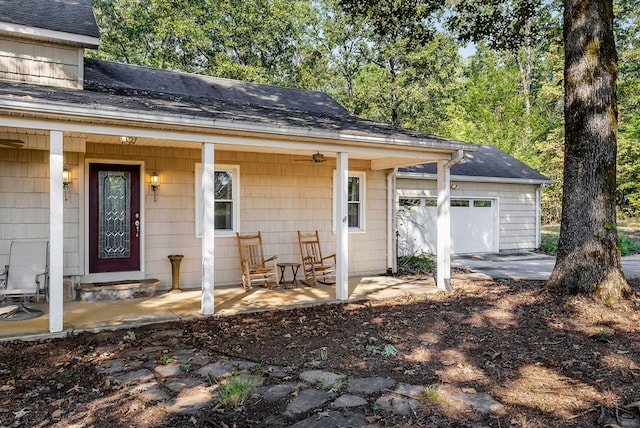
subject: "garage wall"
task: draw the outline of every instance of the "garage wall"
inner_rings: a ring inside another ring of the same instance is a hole
[[[498,199],[499,219],[499,251],[534,249],[537,241],[536,232],[536,191],[537,185],[529,184],[494,183],[469,182],[457,181],[452,178],[451,183],[458,186],[450,191],[452,198],[460,197],[491,198]],[[429,179],[418,179],[398,178],[396,184],[398,196],[403,197],[437,197],[436,181]]]

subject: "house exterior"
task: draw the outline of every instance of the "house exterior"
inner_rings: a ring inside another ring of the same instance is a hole
[[[465,162],[451,166],[451,239],[452,253],[471,253],[521,251],[538,248],[540,244],[540,188],[554,182],[496,147],[482,144],[477,152],[465,154]],[[437,181],[435,165],[424,164],[399,168],[397,175],[399,248],[400,256],[420,252],[435,253],[437,244],[436,221]]]
[[[472,145],[360,119],[322,93],[206,77],[85,58],[83,50],[99,46],[99,34],[89,1],[0,0],[0,263],[6,263],[12,239],[47,239],[50,247],[49,331],[61,332],[64,318],[63,301],[72,298],[80,284],[135,279],[159,279],[161,288],[169,289],[171,281],[169,255],[182,254],[181,287],[202,289],[202,314],[213,314],[214,286],[241,283],[236,233],[262,232],[266,254],[277,254],[280,261],[300,261],[296,231],[319,231],[327,252],[337,252],[336,299],[347,299],[347,276],[386,272],[393,265],[395,253],[394,228],[394,186],[396,167],[436,162],[438,195],[443,204],[439,217],[438,287],[447,288],[450,280],[448,233],[449,167],[477,148]]]

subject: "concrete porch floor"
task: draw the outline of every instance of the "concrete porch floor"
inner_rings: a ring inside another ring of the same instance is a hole
[[[49,320],[47,303],[31,304],[27,306],[44,311],[43,315],[33,319],[18,321],[0,320],[0,340],[24,339],[23,340],[65,336],[69,333],[133,327],[146,324],[198,318],[203,317],[200,312],[201,298],[201,290],[186,290],[180,293],[159,292],[156,296],[151,298],[102,303],[92,303],[76,301],[64,302],[64,332],[52,334],[48,332]],[[335,287],[323,285],[312,287],[299,283],[297,287],[285,289],[281,288],[269,289],[255,288],[247,292],[239,286],[216,287],[214,294],[214,316],[222,316],[240,313],[284,309],[335,302]],[[370,276],[349,278],[349,301],[368,299],[379,299],[405,295],[419,295],[438,291],[432,277],[416,280],[410,280],[386,276]]]

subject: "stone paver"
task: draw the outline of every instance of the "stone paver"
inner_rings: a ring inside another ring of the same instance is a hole
[[[171,413],[182,414],[194,414],[200,409],[209,405],[214,404],[214,397],[211,389],[203,386],[195,386],[181,391],[174,399],[167,402],[165,409]]]
[[[357,393],[370,394],[377,393],[383,390],[392,388],[396,382],[393,380],[388,378],[378,377],[371,377],[369,378],[357,378],[349,380],[347,386],[347,391],[353,393]]]
[[[291,394],[295,390],[296,384],[290,382],[279,384],[268,387],[257,388],[256,392],[263,397],[266,402],[273,403],[283,399]]]
[[[136,396],[136,398],[146,402],[159,402],[168,400],[170,398],[168,394],[162,390],[156,382],[148,382],[133,386],[128,389],[129,393]]]
[[[323,370],[306,370],[298,373],[295,367],[266,366],[258,374],[254,373],[257,363],[241,360],[217,359],[190,349],[182,349],[165,352],[169,359],[167,364],[160,364],[158,348],[147,352],[141,351],[132,355],[131,359],[121,358],[105,361],[98,369],[113,387],[140,400],[146,406],[157,406],[169,414],[192,416],[197,416],[202,409],[216,406],[216,383],[227,382],[232,375],[241,380],[251,381],[254,389],[252,400],[262,401],[285,410],[281,414],[275,413],[262,422],[269,426],[308,428],[354,427],[373,428],[376,424],[367,418],[372,407],[377,406],[384,411],[411,418],[419,415],[425,399],[425,385],[396,384],[393,379],[384,377],[348,378],[344,374]],[[465,394],[454,388],[449,387],[441,392],[449,399],[459,400],[488,417],[505,415],[505,407],[488,394]]]
[[[489,395],[484,393],[471,394],[460,392],[455,394],[455,398],[465,402],[479,412],[486,415],[491,414],[503,415],[506,413],[503,405]]]
[[[155,367],[154,372],[163,377],[172,377],[180,375],[183,371],[182,366],[178,364],[170,364],[166,365],[159,365]]]
[[[329,386],[333,385],[340,380],[345,379],[345,376],[343,375],[330,372],[318,370],[311,370],[303,372],[299,375],[301,379],[307,382],[312,383],[317,383]]]
[[[288,417],[294,417],[299,414],[315,409],[332,399],[332,394],[328,393],[328,392],[315,389],[305,389],[300,392],[289,404],[283,414]]]
[[[346,394],[339,397],[334,401],[333,405],[334,407],[347,408],[353,407],[364,406],[368,404],[367,400],[357,395]]]
[[[403,416],[411,416],[415,414],[417,409],[421,403],[420,397],[424,393],[425,387],[417,385],[400,384],[393,392],[385,394],[376,400],[376,404],[385,410]]]

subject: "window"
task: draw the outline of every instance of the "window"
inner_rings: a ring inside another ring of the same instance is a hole
[[[482,208],[491,207],[492,205],[492,201],[490,200],[474,200],[473,205],[474,207],[478,207]]]
[[[235,227],[233,219],[233,171],[215,171],[215,182],[214,191],[215,197],[214,220],[215,230],[222,230],[233,231]]]
[[[452,199],[450,203],[450,206],[453,207],[469,207],[471,201],[467,200]]]
[[[366,175],[365,172],[348,172],[347,193],[347,216],[348,228],[352,231],[365,231],[365,203],[366,199],[365,190],[366,186],[365,179]],[[335,195],[334,196],[334,213],[336,204]],[[335,182],[335,173],[334,175],[334,184]],[[335,222],[334,224],[334,232],[335,230]]]
[[[348,176],[348,204],[347,208],[348,216],[348,227],[362,229],[361,215],[362,213],[361,186],[361,177],[357,176]]]
[[[411,207],[420,206],[421,204],[421,199],[417,198],[411,198],[413,199],[405,198],[400,198],[399,203],[401,207]]]
[[[239,166],[216,165],[214,173],[215,180],[214,189],[214,224],[216,235],[230,235],[236,232],[239,221]],[[203,203],[202,194],[202,166],[199,162],[195,168],[196,221],[196,236],[202,236]]]

